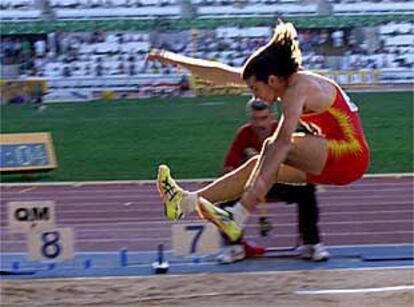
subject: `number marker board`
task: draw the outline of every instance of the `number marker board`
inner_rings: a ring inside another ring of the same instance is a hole
[[[56,228],[46,230],[30,232],[27,237],[28,243],[28,255],[31,260],[46,261],[56,261],[72,259],[74,256],[74,248],[73,244],[74,240],[73,232],[72,228]]]
[[[196,254],[201,255],[211,254],[217,252],[221,247],[221,237],[215,225],[208,223],[195,223],[193,224],[183,223],[172,225],[172,243],[174,254],[178,256],[184,256]]]

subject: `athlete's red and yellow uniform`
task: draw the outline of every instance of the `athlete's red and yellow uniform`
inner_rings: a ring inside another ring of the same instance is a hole
[[[369,147],[366,141],[357,111],[357,107],[350,101],[348,96],[339,88],[335,85],[336,93],[333,104],[324,112],[312,114],[305,114],[301,116],[301,123],[307,126],[320,135],[327,139],[328,143],[328,155],[326,163],[321,174],[316,176],[309,174],[307,176],[307,181],[311,183],[320,184],[329,184],[344,185],[352,182],[360,178],[367,170],[369,163]]]

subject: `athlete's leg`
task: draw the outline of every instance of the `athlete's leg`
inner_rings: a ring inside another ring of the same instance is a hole
[[[275,178],[275,182],[305,183],[307,177],[307,173],[318,175],[322,172],[327,158],[328,149],[326,140],[320,137],[308,135],[296,135],[291,138],[293,146],[289,152],[284,165],[274,170]],[[255,194],[249,193],[243,193],[239,203],[230,210],[226,211],[216,207],[210,202],[204,198],[200,198],[199,207],[200,214],[205,218],[216,224],[221,231],[228,237],[230,241],[234,242],[240,239],[242,235],[242,230],[248,217],[257,205],[259,200],[264,199],[273,182],[267,182],[260,185]],[[230,181],[234,174],[221,179],[220,185],[227,189],[231,189]],[[250,175],[251,176],[256,176],[260,170],[260,166],[262,155],[260,155],[259,161],[255,161],[255,166]],[[244,190],[244,185],[239,183],[237,186],[239,192]],[[264,155],[266,155],[266,144],[264,147]],[[209,192],[212,186],[203,192]]]
[[[303,172],[308,173],[315,175],[321,174],[324,168],[328,155],[328,141],[324,138],[319,136],[311,135],[299,134],[295,134],[292,139],[293,148],[289,153],[284,163],[290,166],[300,170]],[[282,181],[283,177],[277,179]]]
[[[311,135],[299,134],[295,134],[292,139],[293,147],[289,153],[285,163],[280,167],[278,173],[275,169],[275,182],[292,183],[305,183],[307,178],[306,173],[317,175],[321,173],[323,169],[326,160],[327,154],[326,140],[321,137]],[[257,170],[256,166],[260,156],[255,156],[237,169],[219,178],[207,186],[197,191],[197,194],[213,203],[235,199],[241,196],[244,192],[247,181],[251,179],[253,170]]]
[[[306,174],[305,172],[293,167],[286,164],[282,164],[279,169],[279,170],[276,175],[275,173],[275,178],[274,183],[299,184],[307,182],[306,181]]]
[[[158,188],[166,206],[166,214],[168,218],[175,220],[179,219],[183,213],[188,213],[194,210],[197,201],[197,197],[201,196],[212,203],[220,202],[234,199],[240,197],[244,192],[246,184],[260,158],[254,157],[234,171],[218,179],[206,187],[200,190],[192,192],[184,191],[178,186],[170,176],[168,168],[164,166],[160,167],[158,179]],[[306,181],[306,173],[311,173],[317,175],[322,171],[327,155],[327,151],[326,140],[320,137],[308,135],[295,135],[292,140],[293,146],[285,162],[286,164],[281,166],[278,171],[275,168],[275,182],[300,183]],[[242,199],[242,203],[246,205],[247,210],[253,211],[256,205],[254,202],[244,202]],[[268,190],[266,190],[261,198],[264,198]],[[262,151],[263,152],[267,149],[265,145]]]
[[[198,196],[200,196],[208,200],[213,203],[222,202],[235,199],[240,197],[243,193],[245,188],[246,183],[260,156],[255,156],[242,165],[238,168],[221,177],[217,179],[213,182],[205,187],[197,191]]]
[[[168,219],[177,221],[183,216],[194,211],[198,202],[200,196],[213,203],[223,202],[240,198],[244,191],[245,185],[258,159],[258,156],[252,158],[235,170],[216,180],[207,186],[199,190],[193,191],[186,191],[179,186],[172,177],[168,166],[164,165],[160,165],[158,170],[157,187],[164,204],[165,214]]]
[[[284,164],[280,167],[278,173],[275,169],[275,182],[294,183],[305,183],[307,178],[306,173],[311,173],[317,175],[322,171],[327,157],[326,140],[318,136],[299,134],[295,134],[292,140],[294,145],[287,158]],[[207,186],[197,191],[198,196],[203,197],[213,203],[226,201],[238,198],[243,194],[247,182],[250,178],[255,167],[259,160],[259,156],[255,156],[240,167],[216,180]]]
[[[290,183],[306,183],[308,173],[315,175],[319,175],[323,170],[328,155],[327,140],[319,136],[300,134],[294,134],[292,138],[292,148],[289,152],[284,164],[280,166],[279,171],[275,170],[275,181],[268,184],[270,186],[264,186],[256,197],[259,199],[263,199],[274,182]],[[254,210],[257,204],[255,200],[250,198],[249,195],[244,195],[241,200],[244,205],[250,212]],[[257,173],[252,173],[251,176],[257,176]],[[259,168],[256,168],[255,172],[258,172]]]

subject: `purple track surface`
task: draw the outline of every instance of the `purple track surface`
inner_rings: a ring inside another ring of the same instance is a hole
[[[126,247],[129,251],[154,251],[159,243],[163,243],[166,249],[171,249],[171,222],[165,220],[163,213],[163,206],[154,183],[135,183],[78,184],[58,185],[1,185],[0,223],[2,252],[26,252],[25,235],[7,233],[7,203],[11,201],[28,201],[51,200],[56,202],[57,225],[64,227],[72,227],[75,232],[76,243],[75,248],[76,252],[93,251],[118,251]],[[320,214],[320,228],[325,245],[338,246],[349,245],[413,243],[413,215],[414,211],[413,200],[413,176],[367,177],[351,185],[343,187],[324,186],[324,191],[318,191]],[[282,203],[267,203],[270,219],[275,229],[266,239],[259,236],[258,213],[250,219],[246,229],[246,237],[268,246],[285,247],[294,245],[297,235],[296,206]],[[184,182],[183,186],[193,189],[203,184],[198,182]],[[185,217],[186,222],[198,221],[196,214]]]

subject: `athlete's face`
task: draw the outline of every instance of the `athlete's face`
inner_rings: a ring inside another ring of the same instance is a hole
[[[255,76],[252,76],[246,80],[247,84],[254,96],[260,99],[268,104],[273,104],[280,95],[281,85],[278,78],[274,76],[270,76],[268,82],[266,83],[256,79]]]

